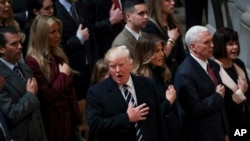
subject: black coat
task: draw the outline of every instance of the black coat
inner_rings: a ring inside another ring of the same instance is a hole
[[[89,130],[92,135],[100,141],[135,141],[136,139],[134,123],[131,123],[128,116],[126,112],[128,106],[119,88],[117,83],[115,83],[111,77],[110,77],[93,86],[89,89],[87,97],[87,106],[88,118]],[[137,100],[137,106],[145,102],[150,109],[146,120],[138,122],[138,126],[140,126],[144,137],[145,141],[166,141],[163,134],[162,117],[159,100],[156,91],[156,89],[153,82],[146,78],[132,75],[132,79],[134,86],[136,94]]]
[[[224,102],[223,98],[215,91],[215,87],[212,81],[209,77],[206,72],[194,58],[190,55],[186,57],[186,58],[179,67],[176,73],[175,82],[175,86],[177,94],[178,92],[178,97],[181,105],[185,112],[184,119],[184,129],[185,137],[187,141],[224,141],[225,135],[228,134],[228,123],[225,111]],[[219,83],[223,83],[220,78],[219,73],[220,68],[218,64],[208,59],[210,66],[216,71],[214,71]]]
[[[155,68],[151,68],[153,73],[153,79],[156,85],[157,91],[157,93],[160,99],[161,107],[163,115],[164,123],[166,132],[165,133],[167,136],[167,141],[179,141],[183,140],[183,138],[181,124],[178,118],[178,115],[180,111],[178,111],[180,107],[179,106],[177,102],[174,102],[172,106],[169,101],[166,98],[165,94],[168,87],[171,83],[170,79],[168,82],[164,82],[161,75],[164,70],[162,68],[156,67]]]
[[[111,45],[114,39],[122,30],[124,26],[124,23],[122,23],[111,25],[110,21],[109,20],[109,12],[111,8],[112,4],[112,0],[83,0],[81,1],[85,1],[89,4],[90,8],[89,14],[91,15],[91,22],[94,26],[94,31],[95,33],[99,51],[100,57],[104,57],[105,54],[108,49],[111,48]]]
[[[90,81],[90,74],[94,65],[96,61],[99,57],[98,54],[98,50],[96,40],[94,34],[93,27],[92,27],[89,19],[88,10],[88,5],[80,1],[75,4],[76,10],[78,14],[79,18],[79,22],[77,24],[62,4],[58,1],[55,2],[56,12],[56,16],[61,20],[63,24],[62,39],[62,45],[61,45],[68,57],[72,68],[77,71],[81,73],[77,75],[74,75],[74,79],[76,91],[77,96],[79,100],[85,98],[86,98],[87,89],[88,89]],[[82,45],[80,41],[76,36],[77,28],[78,30],[79,25],[80,22],[81,23],[83,28],[87,27],[89,31],[89,40],[85,41],[86,42]],[[88,65],[86,62],[86,57],[88,60]]]

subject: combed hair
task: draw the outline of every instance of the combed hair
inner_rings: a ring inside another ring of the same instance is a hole
[[[132,63],[132,59],[130,53],[130,52],[126,46],[122,45],[122,46],[113,47],[109,49],[105,55],[105,56],[104,60],[107,62],[115,60],[119,58],[126,57],[127,57],[127,58],[130,62],[131,63]]]
[[[48,42],[48,36],[49,30],[53,23],[56,22],[59,24],[61,32],[62,30],[62,24],[60,20],[53,16],[39,15],[34,19],[34,20],[31,26],[30,33],[30,37],[29,41],[28,48],[27,56],[31,56],[36,59],[42,72],[47,80],[50,82],[51,78],[52,78],[51,73],[50,65],[48,59],[48,52],[50,52],[54,57],[67,64],[69,64],[68,58],[62,49],[63,48],[57,47],[50,47]]]
[[[0,26],[0,47],[5,47],[7,42],[7,40],[5,36],[6,33],[17,34],[19,33],[17,29],[15,27],[9,26]]]
[[[123,13],[130,13],[134,12],[135,9],[134,8],[135,5],[141,4],[145,4],[144,0],[126,0],[122,3],[122,7]]]
[[[199,33],[208,31],[209,30],[205,27],[203,26],[199,26],[195,25],[197,26],[192,26],[191,29],[190,27],[186,33],[185,38],[185,42],[188,47],[189,47],[190,43],[195,42],[197,42],[200,38],[200,37]]]
[[[232,41],[232,42],[236,42],[239,43],[238,33],[232,29],[227,27],[224,27],[219,29],[214,33],[213,38],[214,47],[213,52],[213,56],[217,59],[227,57],[227,52],[226,48],[227,44],[228,43]],[[239,55],[240,51],[240,44],[238,44],[238,51],[237,55]]]
[[[157,48],[156,48],[158,44],[162,44],[163,48],[165,46],[165,42],[158,37],[154,36],[148,36],[147,38],[143,38],[137,41],[136,48],[135,50],[136,54],[134,58],[132,71],[134,74],[146,77],[153,77],[153,75],[151,67],[152,67],[150,63],[151,61],[154,57],[155,51],[156,53]],[[163,70],[161,75],[164,82],[167,83],[171,78],[171,74],[169,69],[164,62],[163,64],[160,68]]]

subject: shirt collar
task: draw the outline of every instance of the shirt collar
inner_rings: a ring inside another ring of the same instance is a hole
[[[8,62],[1,58],[0,59],[9,69],[13,70],[14,66],[18,64],[17,63],[14,65]]]
[[[133,89],[134,87],[131,75],[130,76],[128,80],[125,84],[126,84],[128,88]],[[120,90],[122,87],[122,85],[119,85]]]
[[[139,34],[130,29],[126,24],[125,27],[133,36],[134,36],[136,40],[139,40],[140,35],[141,37],[141,32],[139,32]]]
[[[191,55],[200,65],[207,73],[207,65],[208,61],[204,61],[196,57],[191,53]]]
[[[65,8],[68,12],[70,12],[71,4],[72,3],[70,3],[65,0],[59,0],[59,1]]]
[[[132,81],[131,74],[127,83],[126,83],[128,87],[133,88],[134,86]]]

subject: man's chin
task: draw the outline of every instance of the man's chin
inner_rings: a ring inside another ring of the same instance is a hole
[[[122,84],[123,84],[123,83],[122,79],[116,78],[116,80],[115,80],[117,84],[120,84],[118,85]]]

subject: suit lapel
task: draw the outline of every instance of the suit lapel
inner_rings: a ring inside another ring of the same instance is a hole
[[[32,69],[26,68],[28,67],[22,64],[23,63],[18,63],[19,68],[21,71],[25,79],[25,84],[27,80],[27,79],[33,76],[30,75],[34,73],[30,70]]]
[[[192,65],[190,65],[194,67],[194,71],[196,71],[196,75],[197,73],[200,77],[202,79],[210,85],[210,88],[211,86],[214,90],[214,85],[212,81],[208,75],[205,71],[200,65],[193,57],[189,56],[189,57],[191,61],[189,61],[193,64]]]
[[[1,60],[0,62],[1,74],[4,78],[6,83],[7,83],[13,87],[18,92],[20,96],[22,96],[26,90],[26,82],[24,82],[20,79],[18,75],[16,75],[14,71],[10,70]]]
[[[124,35],[129,39],[127,40],[129,40],[133,42],[137,42],[136,38],[125,28],[123,30]]]
[[[63,22],[67,24],[66,25],[64,24],[65,29],[66,28],[71,28],[69,27],[76,29],[77,29],[78,26],[74,20],[62,4],[58,1],[55,2],[55,3],[57,7],[58,10],[57,13],[58,18],[62,19]]]
[[[140,81],[138,80],[136,76],[131,75],[132,77],[133,82],[135,90],[137,101],[137,106],[141,104],[145,101],[146,101],[144,90],[143,86],[144,84]]]
[[[126,110],[128,106],[118,86],[113,80],[110,76],[108,79],[110,80],[108,81],[110,86],[109,87],[110,89],[108,91],[108,96],[115,102],[117,106],[121,108],[122,110]]]

